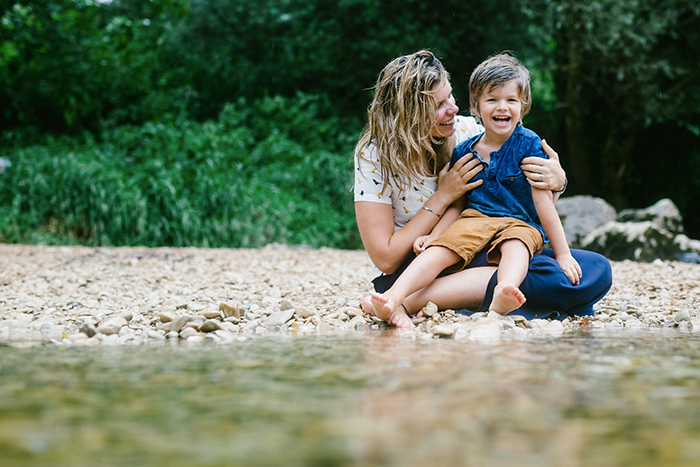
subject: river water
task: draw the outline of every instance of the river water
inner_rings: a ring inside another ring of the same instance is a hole
[[[485,342],[406,338],[393,331],[300,336],[273,333],[235,343],[192,346],[167,342],[157,345],[85,348],[44,345],[30,347],[0,346],[0,465],[7,466],[429,466],[700,466],[700,335],[671,329],[645,329],[614,332],[609,330],[573,331],[560,335]]]

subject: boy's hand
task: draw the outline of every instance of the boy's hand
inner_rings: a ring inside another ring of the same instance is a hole
[[[582,271],[579,264],[573,257],[570,253],[564,255],[560,255],[556,257],[557,260],[560,265],[573,285],[578,285],[582,276]]]
[[[429,245],[432,240],[429,235],[423,235],[425,236],[420,236],[414,241],[413,248],[415,254],[418,255],[424,251]]]

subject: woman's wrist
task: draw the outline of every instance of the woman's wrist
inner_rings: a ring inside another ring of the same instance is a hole
[[[557,189],[551,191],[556,195],[560,195],[564,193],[565,192],[568,185],[568,179],[566,176],[564,179],[564,182],[560,189],[556,190]]]
[[[452,201],[448,199],[444,194],[440,192],[439,188],[426,202],[424,206],[428,208],[441,216],[443,215],[447,208],[451,205]]]

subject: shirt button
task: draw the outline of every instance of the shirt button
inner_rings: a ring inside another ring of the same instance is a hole
[[[510,177],[510,181],[514,181],[514,177]]]

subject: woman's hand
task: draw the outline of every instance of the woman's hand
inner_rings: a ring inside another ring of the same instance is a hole
[[[451,204],[465,194],[483,183],[483,180],[478,180],[473,182],[469,181],[480,172],[483,168],[479,160],[475,158],[469,153],[457,161],[450,171],[449,163],[445,165],[438,175],[438,191],[432,196],[442,195],[447,207]]]
[[[564,185],[566,179],[566,175],[559,162],[558,154],[547,144],[545,140],[542,140],[542,146],[544,150],[548,155],[550,159],[545,159],[538,157],[528,157],[523,159],[521,167],[531,186],[540,189],[554,191],[560,191]]]

